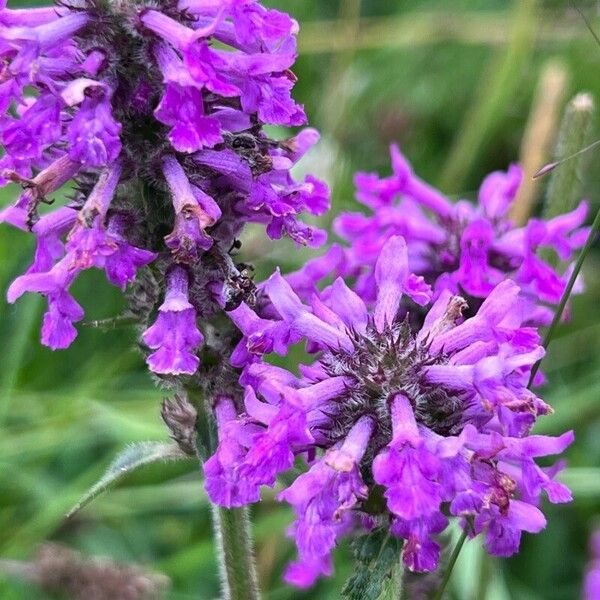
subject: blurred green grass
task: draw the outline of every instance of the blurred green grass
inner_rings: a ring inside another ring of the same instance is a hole
[[[600,50],[569,2],[521,0],[402,1],[378,0],[271,0],[265,4],[291,12],[302,24],[296,97],[305,104],[312,124],[323,132],[322,142],[306,168],[316,168],[333,186],[333,214],[355,207],[351,174],[358,169],[389,172],[388,144],[397,139],[419,174],[453,194],[472,197],[485,173],[518,159],[520,145],[540,71],[550,58],[561,58],[571,78],[566,97],[587,89],[600,102]],[[173,581],[172,599],[218,597],[218,572],[213,551],[209,510],[197,470],[191,465],[152,466],[128,477],[117,489],[105,494],[67,523],[63,518],[66,511],[127,442],[166,437],[158,415],[162,392],[154,388],[135,345],[135,330],[124,328],[107,332],[82,326],[76,343],[69,350],[55,353],[39,346],[39,325],[43,307],[42,298],[28,297],[9,307],[0,301],[0,557],[26,559],[43,540],[58,540],[86,553],[142,563],[168,575]],[[588,291],[573,301],[573,320],[562,328],[543,367],[549,380],[544,395],[557,412],[542,423],[539,430],[555,433],[575,427],[578,439],[568,453],[569,472],[565,475],[577,497],[570,506],[547,507],[548,528],[538,536],[525,536],[519,556],[500,562],[483,558],[476,543],[468,546],[455,573],[452,594],[459,599],[564,599],[577,597],[585,561],[587,537],[600,508],[600,256],[596,250],[585,267]],[[274,503],[272,494],[254,510],[258,562],[266,599],[338,598],[342,582],[353,568],[347,546],[336,553],[336,575],[304,594],[281,584],[281,572],[294,551],[284,532],[291,519],[290,511]],[[106,284],[101,273],[85,273],[73,290],[91,321],[117,315],[124,305],[119,291]],[[5,290],[11,280],[27,266],[32,247],[29,237],[4,227],[0,229],[0,289]],[[246,246],[249,258],[261,261],[259,277],[278,265],[293,269],[309,254],[293,252],[290,243],[270,244],[252,237]],[[584,182],[585,196],[599,206],[600,154],[589,155]],[[0,599],[14,600],[42,598],[37,591],[17,582],[0,580]],[[596,2],[579,2],[600,32]],[[2,191],[1,204],[7,204],[15,190]]]

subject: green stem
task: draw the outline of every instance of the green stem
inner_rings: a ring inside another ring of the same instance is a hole
[[[568,301],[577,278],[581,270],[583,263],[593,244],[597,234],[600,229],[600,209],[596,215],[586,242],[579,255],[575,265],[556,311],[552,322],[545,336],[543,346],[547,349],[561,320],[565,307]],[[541,359],[533,366],[528,385],[530,388],[539,369],[541,363]]]
[[[442,600],[445,591],[450,579],[453,569],[468,535],[468,525],[467,525],[456,545],[451,556],[443,579],[435,595],[434,600]]]
[[[219,559],[222,582],[222,600],[258,600],[259,596],[257,576],[253,556],[253,550],[250,532],[250,522],[247,508],[226,509],[212,504],[212,514]]]

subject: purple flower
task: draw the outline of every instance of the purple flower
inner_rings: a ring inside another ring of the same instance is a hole
[[[196,324],[196,312],[188,299],[188,276],[184,268],[175,266],[167,275],[166,290],[164,302],[159,308],[159,314],[154,324],[146,330],[142,336],[144,343],[155,351],[147,357],[148,366],[154,373],[175,375],[184,374],[192,375],[199,367],[199,359],[195,352],[203,341],[203,337]]]
[[[299,476],[291,486],[278,495],[278,499],[286,501],[293,506],[298,516],[298,520],[294,525],[294,534],[297,540],[301,563],[312,563],[320,559],[323,564],[328,564],[328,558],[339,534],[344,532],[352,518],[352,510],[359,501],[367,497],[368,489],[362,480],[358,466],[366,450],[369,439],[374,428],[374,421],[369,417],[364,417],[356,423],[341,446],[330,448],[323,459],[314,463],[308,472]],[[287,576],[294,584],[294,568]]]
[[[165,93],[154,113],[156,117],[160,122],[172,127],[168,137],[174,149],[181,152],[193,152],[205,147],[211,147],[223,141],[220,129],[220,123],[217,118],[205,116],[202,93],[193,83],[174,51],[166,45],[160,45],[156,51],[157,61],[163,72],[166,85]]]
[[[87,88],[87,94],[81,103],[78,112],[69,125],[67,139],[69,146],[69,155],[73,160],[78,161],[89,167],[99,167],[111,164],[120,154],[122,145],[120,139],[121,125],[115,121],[112,115],[109,92],[102,87],[92,85]]]
[[[83,310],[70,294],[68,290],[78,272],[72,265],[71,258],[67,256],[60,261],[48,272],[34,272],[18,277],[10,286],[7,293],[8,302],[13,303],[26,292],[37,292],[45,295],[48,303],[48,311],[44,314],[41,336],[42,343],[54,350],[68,347],[76,337],[77,333],[73,323],[81,320],[84,314]]]
[[[265,354],[275,352],[281,355],[285,355],[289,345],[299,340],[299,336],[294,336],[287,325],[280,321],[273,321],[259,317],[253,310],[244,303],[227,314],[244,335],[243,339],[239,342],[231,356],[231,361],[234,366],[241,367],[249,364]]]
[[[545,519],[537,506],[544,491],[552,503],[570,501],[569,489],[553,479],[558,469],[540,469],[535,458],[560,453],[574,440],[571,432],[557,438],[529,435],[537,416],[546,414],[550,408],[526,388],[532,367],[543,354],[536,330],[525,326],[518,285],[507,279],[493,289],[470,318],[464,319],[465,299],[442,290],[421,321],[414,321],[404,307],[404,296],[426,305],[431,292],[421,279],[409,273],[407,245],[402,238],[391,236],[383,246],[373,270],[378,293],[372,310],[340,278],[320,292],[314,287],[306,305],[278,271],[261,287],[271,303],[261,318],[246,307],[234,318],[247,338],[265,340],[260,351],[284,351],[289,339],[305,338],[308,351],[317,354],[314,364],[300,366],[300,377],[252,358],[241,377],[252,390],[229,423],[254,434],[237,437],[242,449],[229,467],[220,461],[229,479],[240,478],[257,485],[273,485],[278,474],[291,468],[297,455],[304,456],[311,468],[278,496],[293,505],[299,519],[291,529],[298,547],[299,561],[290,566],[285,579],[303,587],[330,571],[330,554],[338,538],[361,526],[363,511],[385,502],[378,515],[379,523],[389,523],[391,533],[404,539],[403,560],[414,571],[435,570],[441,549],[435,537],[448,526],[447,514],[473,522],[472,535],[482,533],[489,553],[503,556],[517,552],[522,531],[534,533],[545,527]],[[228,493],[225,506],[256,501],[255,488],[251,494]],[[296,274],[292,279],[305,292],[313,279],[306,282]]]
[[[436,512],[425,518],[419,518],[411,520],[395,519],[392,524],[391,530],[394,535],[405,540],[402,553],[403,561],[410,570],[416,572],[427,572],[434,571],[437,567],[439,562],[441,546],[431,537],[444,531],[448,524],[448,520],[443,514]]]
[[[163,172],[170,188],[175,214],[175,230],[165,238],[167,246],[172,250],[177,262],[188,263],[194,261],[198,256],[198,251],[210,249],[213,242],[211,237],[205,233],[205,229],[214,224],[221,215],[221,211],[214,200],[199,190],[195,193],[181,166],[173,156],[166,156],[163,160]]]
[[[66,248],[74,267],[80,270],[89,268],[93,266],[105,269],[107,278],[110,282],[124,289],[127,283],[134,279],[138,268],[151,262],[156,258],[156,254],[130,245],[124,236],[126,223],[121,215],[106,217],[121,175],[121,166],[116,162],[112,167],[103,171],[89,197],[79,213],[79,221],[69,234]],[[108,226],[104,223],[108,220]]]
[[[249,113],[256,113],[262,121],[275,124],[298,125],[305,123],[304,112],[293,101],[290,95],[295,79],[285,72],[295,61],[295,44],[293,36],[298,29],[290,18],[280,18],[269,27],[265,26],[273,16],[282,14],[275,11],[265,11],[259,5],[246,10],[222,5],[216,16],[210,15],[208,22],[201,18],[196,31],[155,10],[148,10],[141,17],[143,24],[183,54],[183,62],[190,75],[194,85],[200,89],[205,88],[224,97],[239,96],[243,110]],[[204,39],[211,35],[238,50],[230,52],[211,49]],[[256,47],[256,35],[265,34],[266,48]],[[232,17],[235,23],[234,36],[224,22],[226,16]],[[191,2],[187,10],[193,12],[202,11],[202,7]],[[250,18],[249,10],[254,12]]]
[[[391,404],[393,437],[385,452],[378,455],[373,464],[373,474],[376,482],[387,488],[385,494],[390,511],[405,521],[411,521],[428,516],[437,512],[442,501],[441,487],[437,480],[439,478],[440,464],[438,457],[427,449],[419,434],[418,428],[410,401],[404,394],[398,393],[390,400]]]
[[[60,119],[61,104],[57,98],[49,94],[44,94],[20,114],[20,118],[7,120],[0,126],[2,130],[2,143],[9,155],[17,160],[40,160],[45,149],[60,139],[62,129]]]
[[[214,503],[225,506],[239,506],[259,500],[259,486],[248,481],[241,473],[239,467],[242,463],[246,453],[246,448],[243,443],[247,444],[252,434],[251,427],[238,420],[234,402],[231,397],[223,396],[218,396],[215,400],[214,410],[219,434],[219,445],[215,454],[206,461],[203,466],[207,493]],[[253,394],[252,390],[248,390],[246,394]]]
[[[31,229],[37,236],[37,243],[34,255],[34,261],[28,269],[26,273],[45,272],[51,269],[55,262],[64,256],[65,252],[62,239],[67,232],[71,230],[77,219],[77,211],[68,207],[64,207],[42,217]],[[26,209],[12,206],[0,212],[0,222],[8,222],[15,227],[25,231],[28,229],[28,215]]]
[[[39,9],[33,9],[33,13],[25,10],[13,11],[10,24],[3,29],[3,42],[0,48],[6,72],[0,105],[6,110],[13,98],[20,101],[24,86],[33,84],[51,87],[55,77],[65,75],[75,66],[73,58],[73,46],[70,38],[87,25],[89,20],[88,15],[82,12],[75,12],[56,18],[49,18],[47,11],[40,20]]]
[[[127,216],[118,214],[109,218],[108,224],[105,235],[112,245],[112,252],[102,257],[100,265],[104,268],[108,281],[124,290],[129,283],[135,280],[138,269],[150,263],[156,259],[157,253],[142,249],[131,245],[126,238],[126,232],[131,223]]]
[[[338,272],[343,270],[344,258],[344,249],[337,244],[333,244],[323,256],[309,260],[304,264],[302,268],[295,272],[285,276],[286,280],[301,299],[306,300],[310,299],[311,295],[317,291],[317,284],[332,272]]]
[[[574,212],[546,221],[532,220],[523,228],[516,228],[507,215],[523,176],[520,168],[512,164],[507,173],[495,172],[486,177],[480,189],[478,206],[462,199],[453,204],[439,192],[417,177],[395,144],[391,147],[393,175],[383,179],[373,174],[356,174],[357,199],[371,210],[373,214],[346,213],[337,217],[334,226],[337,233],[349,242],[345,263],[337,274],[356,277],[356,291],[368,302],[374,301],[377,288],[373,270],[382,247],[390,237],[400,235],[406,239],[411,271],[424,277],[425,281],[434,287],[435,296],[445,289],[474,298],[485,298],[495,286],[508,277],[519,283],[523,298],[528,300],[533,322],[549,319],[543,303],[557,304],[565,288],[566,280],[549,264],[537,254],[540,248],[551,248],[564,260],[570,260],[575,250],[583,245],[587,231],[581,228],[586,216],[587,206],[584,202]]]

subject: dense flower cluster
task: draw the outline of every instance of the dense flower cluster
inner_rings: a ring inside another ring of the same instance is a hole
[[[263,124],[294,126],[305,123],[304,111],[289,95],[296,79],[290,69],[295,59],[297,23],[284,13],[266,9],[256,0],[164,0],[148,2],[104,2],[97,0],[75,0],[47,8],[19,9],[0,8],[0,53],[2,58],[0,140],[5,151],[0,163],[2,183],[18,182],[24,190],[15,205],[0,212],[0,220],[36,234],[37,247],[33,264],[7,291],[10,303],[26,292],[42,292],[49,302],[42,329],[42,342],[54,349],[68,347],[76,336],[74,324],[83,318],[83,310],[68,291],[79,274],[90,267],[103,268],[110,283],[125,289],[143,266],[150,265],[157,283],[158,319],[143,335],[144,343],[154,351],[147,360],[152,371],[163,374],[192,374],[199,364],[196,352],[203,339],[195,321],[209,318],[219,307],[235,304],[248,286],[228,253],[245,223],[261,222],[272,239],[287,235],[300,244],[318,246],[326,235],[298,221],[299,213],[319,214],[328,209],[328,187],[310,175],[297,183],[289,170],[318,139],[317,131],[306,129],[290,140],[274,141],[263,132]],[[37,213],[41,203],[51,203],[53,193],[67,184],[73,192],[70,203],[51,212]],[[202,295],[188,295],[190,286],[207,291]]]
[[[467,302],[449,290],[441,290],[427,312],[422,326],[415,326],[400,308],[403,297],[427,306],[432,294],[422,277],[410,274],[407,245],[403,237],[393,236],[384,243],[374,268],[376,296],[373,310],[339,278],[305,304],[278,272],[263,287],[270,302],[272,319],[261,318],[243,304],[232,317],[245,335],[233,358],[246,364],[241,380],[246,386],[242,411],[229,396],[216,399],[220,445],[205,467],[207,491],[214,502],[229,507],[257,501],[262,485],[273,486],[279,474],[292,468],[297,456],[304,456],[310,468],[277,497],[293,505],[298,518],[293,528],[300,559],[287,570],[287,580],[304,587],[331,570],[330,553],[339,537],[356,527],[387,526],[392,534],[404,539],[403,560],[414,571],[431,571],[438,565],[440,548],[434,537],[448,526],[447,514],[459,517],[471,536],[483,533],[488,552],[503,557],[517,552],[522,531],[540,532],[546,520],[537,506],[544,490],[551,502],[569,502],[570,490],[553,478],[558,469],[541,469],[533,459],[562,452],[573,440],[572,432],[556,438],[529,434],[538,416],[552,409],[527,388],[531,368],[544,354],[535,328],[524,326],[527,308],[517,284],[507,278],[492,289],[472,318],[462,318]],[[305,339],[309,352],[318,354],[313,364],[301,366],[301,377],[260,361],[257,356],[266,351],[284,352],[288,344]]]
[[[565,289],[565,278],[537,253],[548,247],[566,262],[585,240],[585,202],[569,214],[515,228],[507,215],[522,176],[518,167],[490,175],[481,186],[478,206],[464,201],[453,203],[415,175],[396,147],[392,147],[393,176],[357,175],[358,198],[373,214],[342,214],[335,222],[335,230],[349,245],[335,245],[294,274],[275,274],[256,288],[247,268],[231,254],[246,223],[262,223],[271,239],[288,236],[297,243],[315,247],[325,242],[325,233],[298,220],[302,213],[323,214],[329,207],[327,186],[310,175],[296,182],[290,170],[318,140],[317,131],[306,129],[284,142],[268,138],[263,125],[301,126],[305,112],[291,98],[298,25],[286,14],[265,8],[256,0],[68,0],[53,7],[15,10],[0,7],[0,100],[1,184],[18,183],[24,189],[16,203],[0,212],[0,219],[37,237],[33,263],[7,290],[10,303],[29,291],[44,294],[49,305],[42,324],[42,343],[54,349],[70,346],[85,312],[69,291],[80,273],[92,267],[104,270],[108,281],[127,292],[132,312],[139,320],[149,368],[175,385],[202,388],[214,412],[220,443],[204,466],[207,492],[214,503],[231,508],[260,500],[261,486],[271,486],[302,457],[309,468],[277,496],[292,505],[298,517],[292,528],[300,558],[287,569],[286,580],[303,587],[331,571],[331,552],[340,537],[354,530],[381,528],[404,540],[403,560],[412,571],[433,571],[439,563],[439,535],[454,515],[471,537],[481,534],[488,552],[505,557],[517,551],[522,532],[540,532],[546,520],[538,507],[543,491],[551,502],[569,502],[571,492],[554,478],[561,465],[542,469],[534,459],[560,453],[574,440],[571,431],[558,437],[530,435],[536,419],[552,410],[528,388],[532,368],[544,355],[536,326],[547,322]],[[283,354],[302,341],[313,360],[294,373],[262,360],[269,353]],[[59,209],[42,209],[62,187],[70,197]],[[192,434],[184,437],[188,449],[197,442]]]
[[[590,540],[590,549],[591,559],[588,564],[585,576],[582,596],[583,600],[598,600],[600,597],[600,531],[595,531]]]
[[[393,174],[385,179],[371,173],[358,173],[355,178],[358,200],[372,212],[368,216],[361,213],[346,213],[337,217],[334,223],[335,232],[349,243],[350,247],[321,259],[328,266],[334,265],[339,276],[355,278],[354,290],[369,303],[376,297],[374,266],[385,241],[395,235],[402,235],[408,244],[410,271],[422,276],[434,287],[435,296],[447,289],[464,296],[474,306],[491,292],[493,288],[508,277],[514,280],[522,290],[522,297],[530,300],[529,323],[547,323],[552,317],[550,306],[558,303],[564,290],[569,273],[560,275],[555,268],[540,256],[539,250],[552,249],[562,261],[571,260],[574,251],[583,246],[588,230],[582,226],[587,214],[587,205],[584,201],[572,212],[548,220],[532,219],[523,227],[515,227],[507,214],[516,195],[522,178],[522,170],[516,165],[511,165],[507,172],[492,172],[482,183],[476,205],[466,200],[452,202],[440,192],[416,176],[396,145],[391,150]]]

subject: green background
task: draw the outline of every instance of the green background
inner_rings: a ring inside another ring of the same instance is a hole
[[[560,1],[449,0],[271,0],[266,4],[289,11],[301,22],[300,54],[295,71],[300,79],[294,96],[305,105],[312,125],[322,130],[322,142],[303,167],[323,175],[333,187],[333,215],[355,206],[351,174],[357,169],[389,173],[388,144],[397,139],[419,174],[452,195],[473,198],[484,174],[519,159],[522,139],[540,76],[549,60],[559,60],[568,77],[564,100],[586,89],[600,102],[600,48],[569,3]],[[167,438],[158,414],[163,392],[154,388],[136,344],[136,331],[124,328],[107,331],[80,326],[78,339],[68,351],[53,352],[38,345],[43,299],[28,295],[12,307],[0,302],[0,558],[27,560],[42,541],[57,540],[90,555],[107,555],[123,561],[138,562],[172,578],[171,599],[210,599],[218,596],[218,571],[212,544],[209,508],[197,470],[192,463],[151,466],[129,477],[66,523],[63,515],[123,447],[133,441]],[[450,592],[459,599],[565,599],[578,597],[587,556],[587,539],[600,512],[600,267],[597,253],[591,255],[585,267],[588,291],[573,301],[573,320],[560,328],[543,368],[549,380],[543,395],[557,411],[540,424],[539,431],[558,433],[574,427],[577,440],[567,453],[569,468],[564,478],[572,485],[576,500],[568,506],[545,506],[549,526],[538,536],[524,536],[520,555],[502,562],[483,557],[478,542],[468,545],[454,575]],[[335,575],[304,594],[282,584],[281,573],[294,550],[284,531],[292,519],[290,511],[276,504],[272,493],[253,509],[258,566],[265,599],[336,598],[353,565],[345,545],[335,553]],[[87,320],[110,318],[124,309],[121,294],[97,272],[84,272],[74,287],[74,294],[85,308]],[[248,236],[244,258],[260,263],[259,278],[279,265],[285,270],[296,268],[309,253],[296,251],[288,242],[272,243],[257,235]],[[0,230],[0,290],[29,265],[33,239],[3,226]],[[588,155],[583,179],[584,195],[597,207],[600,153]],[[21,583],[0,579],[0,598],[7,600],[42,598],[37,591]],[[578,3],[600,32],[599,2]],[[2,191],[2,204],[8,203],[17,190]]]

